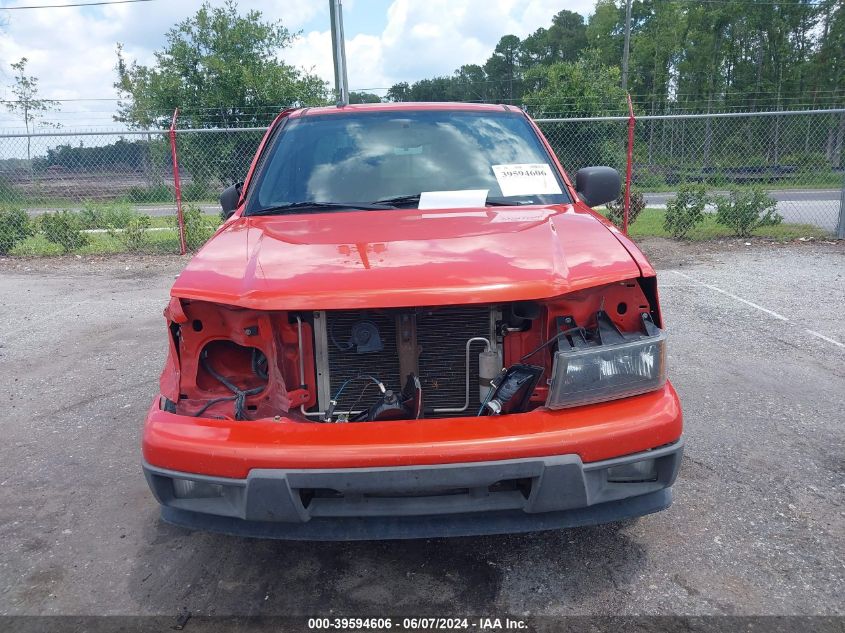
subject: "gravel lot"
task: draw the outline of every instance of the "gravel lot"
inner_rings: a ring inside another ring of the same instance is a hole
[[[845,614],[845,319],[845,244],[776,244],[733,242],[686,246],[652,239],[643,245],[661,272],[661,297],[671,337],[670,374],[685,407],[687,450],[672,509],[634,523],[516,536],[397,542],[332,544],[254,541],[185,531],[161,523],[140,471],[139,430],[163,361],[165,334],[161,313],[169,286],[182,264],[178,258],[0,261],[0,379],[7,410],[0,421],[0,614],[161,614],[317,614],[374,615],[412,611],[417,614]]]

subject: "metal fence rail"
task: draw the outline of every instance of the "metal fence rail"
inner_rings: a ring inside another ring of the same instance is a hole
[[[638,116],[633,140],[632,235],[654,234],[688,238],[730,235],[817,236],[845,235],[845,109],[840,110]],[[171,152],[167,129],[113,132],[63,131],[0,135],[0,255],[18,256],[72,253],[176,253],[180,250]],[[217,196],[227,184],[243,179],[265,128],[176,130],[187,248],[197,249],[219,223]],[[628,116],[593,118],[541,119],[537,121],[563,165],[572,176],[580,167],[607,164],[625,172]],[[619,222],[619,205],[598,209]]]

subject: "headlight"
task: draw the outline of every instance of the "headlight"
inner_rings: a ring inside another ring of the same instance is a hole
[[[661,331],[657,335],[615,345],[603,345],[575,351],[560,351],[555,354],[549,393],[546,406],[552,409],[560,409],[627,397],[659,389],[666,382],[665,367],[665,333]]]

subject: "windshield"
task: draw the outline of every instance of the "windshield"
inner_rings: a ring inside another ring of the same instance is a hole
[[[312,203],[322,209],[334,204],[388,209],[397,206],[457,207],[484,204],[549,204],[570,202],[569,198],[549,155],[524,116],[512,112],[425,111],[390,111],[306,116],[290,120],[275,142],[251,192],[247,212],[302,210]]]

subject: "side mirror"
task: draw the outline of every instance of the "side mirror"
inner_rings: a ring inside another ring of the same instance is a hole
[[[593,207],[618,199],[621,192],[621,179],[617,170],[604,166],[581,168],[576,174],[576,190],[579,196],[588,206]]]
[[[222,192],[219,198],[219,201],[223,211],[224,218],[227,219],[234,213],[238,206],[241,197],[243,182],[239,182],[228,187]]]

